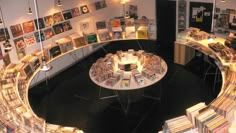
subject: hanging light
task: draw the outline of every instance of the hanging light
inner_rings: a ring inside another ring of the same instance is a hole
[[[44,53],[44,49],[42,40],[40,28],[38,28],[39,41],[42,54],[42,59],[41,57],[42,62],[41,67],[41,71],[45,71],[44,72],[48,71],[52,68],[48,63],[47,65],[46,59]],[[39,27],[39,18],[38,11],[37,0],[34,0],[35,10],[37,23],[37,27]]]
[[[57,6],[62,6],[62,4],[60,0],[57,1]]]
[[[221,0],[221,2],[226,2],[226,0]]]
[[[4,22],[2,10],[1,5],[0,6],[0,10],[1,16],[2,18],[0,22],[3,24],[3,29],[5,41],[3,44],[4,47],[4,51],[7,52],[11,51],[12,47],[12,46],[9,41],[7,36],[6,31],[7,29],[5,27],[5,23]]]
[[[32,10],[30,6],[30,1],[28,0],[28,6],[29,6],[28,10],[28,14],[31,15],[32,14]]]

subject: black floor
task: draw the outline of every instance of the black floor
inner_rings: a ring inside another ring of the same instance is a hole
[[[161,47],[157,45],[155,41],[123,41],[113,42],[105,47],[106,51],[114,53],[117,50],[125,50],[132,48],[137,50],[141,48],[145,50],[156,54],[164,58],[168,65],[168,71],[165,77],[158,83],[150,87],[143,89],[146,95],[153,95],[157,97],[161,97],[160,101],[155,100],[143,97],[139,97],[132,101],[129,107],[128,113],[124,112],[117,98],[99,100],[99,87],[92,82],[89,77],[88,72],[91,66],[99,57],[103,57],[106,53],[101,49],[91,55],[55,77],[49,80],[48,85],[42,83],[35,87],[30,89],[29,94],[30,103],[35,113],[39,116],[44,118],[49,123],[58,124],[66,126],[73,126],[83,130],[86,133],[157,133],[157,131],[161,130],[164,120],[185,114],[185,109],[199,102],[203,102],[210,103],[220,90],[216,88],[216,92],[212,92],[211,78],[208,78],[205,85],[201,74],[198,69],[200,60],[196,59],[189,63],[186,67],[179,65],[173,63],[173,47]],[[103,89],[103,94],[112,93],[112,91]],[[160,84],[162,86],[162,90],[160,93]],[[220,88],[220,84],[216,87]]]

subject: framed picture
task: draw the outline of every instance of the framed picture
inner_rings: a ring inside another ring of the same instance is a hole
[[[26,45],[24,41],[23,37],[21,37],[14,40],[14,41],[16,49],[16,51],[19,61],[21,59],[26,55],[25,50]]]
[[[97,30],[104,29],[106,29],[106,21],[98,21],[97,23],[96,21],[96,26]]]
[[[54,23],[58,23],[59,22],[64,21],[63,17],[61,12],[57,12],[59,13],[54,13],[53,16]]]
[[[39,23],[39,28],[41,29],[45,28],[45,24],[43,18],[40,18],[38,19]],[[36,29],[38,29],[37,19],[34,20],[34,21]]]
[[[81,22],[80,25],[80,29],[81,31],[85,31],[89,29],[89,22]]]
[[[63,29],[64,32],[72,29],[72,27],[70,21],[67,21],[62,23]]]
[[[99,10],[104,8],[107,7],[105,0],[101,0],[103,1],[99,1],[94,3],[95,5],[96,10]]]
[[[72,15],[71,10],[65,10],[61,13],[63,13],[64,20],[67,20],[72,18]]]
[[[34,21],[32,20],[30,21],[24,22],[22,25],[24,32],[25,33],[29,33],[34,31],[35,30]]]
[[[47,27],[52,26],[54,24],[54,20],[52,15],[51,15],[44,17],[44,19],[46,28]]]
[[[48,39],[52,37],[53,35],[54,37],[54,33],[52,29],[52,28],[48,28],[44,30],[43,31],[45,38],[46,39]]]
[[[0,42],[4,41],[6,39],[10,39],[9,33],[7,28],[5,28],[5,32],[4,34],[4,29],[2,27],[0,30]],[[5,38],[5,34],[6,32],[6,36]]]
[[[40,37],[41,35],[41,41],[44,41],[45,39],[45,38],[44,34],[41,30],[40,35],[39,37],[39,33],[37,32],[34,33],[35,38],[37,42],[40,42]]]
[[[87,43],[89,44],[98,42],[96,33],[93,33],[86,35]]]
[[[80,7],[82,15],[83,14],[85,14],[90,12],[87,5],[84,5]]]
[[[24,35],[24,40],[27,46],[30,46],[35,43],[36,39],[35,41],[35,37],[34,34],[29,35],[25,36]]]
[[[61,24],[57,24],[53,26],[53,29],[55,34],[59,34],[63,32],[64,32],[63,25]]]
[[[10,29],[14,38],[19,36],[23,35],[23,31],[21,25],[22,24],[17,24],[9,27],[11,28]]]
[[[79,8],[75,7],[77,8],[73,8],[71,9],[72,17],[76,17],[81,15],[80,14]]]

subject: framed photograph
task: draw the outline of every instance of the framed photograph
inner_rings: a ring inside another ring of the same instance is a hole
[[[61,12],[57,12],[59,13],[54,13],[53,16],[54,23],[58,23],[59,22],[64,21],[63,17]]]
[[[61,13],[63,13],[64,20],[67,20],[72,18],[72,15],[71,10],[65,10]]]
[[[7,28],[5,28],[5,33],[4,34],[4,29],[2,27],[0,30],[0,42],[4,41],[6,39],[11,39],[10,38],[9,33]],[[6,38],[5,38],[5,34],[6,32]]]
[[[24,32],[25,33],[29,33],[34,31],[35,30],[34,21],[32,20],[30,21],[24,22],[22,25]]]
[[[8,53],[6,53],[3,57],[3,61],[5,66],[8,66],[11,62],[10,57]]]
[[[9,27],[11,28],[10,29],[14,38],[19,36],[23,35],[23,31],[21,25],[22,24],[17,24]]]
[[[55,34],[59,34],[63,32],[64,32],[63,25],[61,24],[57,24],[53,26],[53,29]]]
[[[39,33],[37,32],[34,33],[35,38],[37,42],[40,42],[40,37],[41,35],[41,41],[44,41],[45,39],[45,38],[44,34],[41,30],[40,35],[39,37]]]
[[[39,28],[41,29],[45,28],[45,24],[43,18],[40,18],[38,19],[39,23]],[[37,19],[34,20],[34,21],[36,29],[38,29]]]
[[[71,10],[72,16],[73,18],[81,15],[80,14],[79,8],[75,7],[77,8],[72,8]]]
[[[103,1],[99,1],[94,3],[95,5],[96,10],[99,10],[107,7],[105,0],[101,0]]]
[[[86,14],[90,12],[87,5],[84,5],[80,7],[81,11],[82,14]]]
[[[112,36],[111,38],[110,34],[108,30],[103,30],[98,32],[98,36],[100,41],[107,41],[112,39]]]
[[[89,22],[81,22],[80,25],[80,29],[81,31],[85,31],[89,29]]]
[[[86,35],[87,43],[90,44],[98,42],[96,33],[93,33]]]
[[[24,40],[27,46],[30,46],[36,42],[34,34],[29,34],[31,35],[24,36]]]
[[[67,22],[63,22],[62,24],[64,32],[72,29],[72,27],[70,21],[65,21]]]
[[[106,26],[106,21],[98,21],[97,23],[96,21],[96,26],[97,30],[104,29],[108,28]]]
[[[46,39],[48,39],[52,37],[53,35],[54,37],[54,33],[52,29],[52,28],[48,28],[44,30],[43,31],[45,38]]]
[[[51,15],[44,17],[44,19],[46,28],[47,27],[52,26],[54,24],[54,20],[52,15]]]
[[[26,54],[25,49],[26,45],[24,41],[23,37],[21,37],[14,40],[14,41],[16,49],[16,52],[19,60],[23,58]]]

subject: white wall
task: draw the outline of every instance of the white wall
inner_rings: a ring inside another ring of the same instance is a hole
[[[217,7],[224,10],[228,8],[229,9],[236,9],[236,0],[226,0],[226,2],[221,2],[221,0],[216,0],[216,7]]]
[[[32,7],[33,15],[27,15],[28,9],[28,0],[0,0],[0,5],[1,5],[4,18],[6,27],[7,27],[10,35],[10,41],[13,46],[13,50],[10,53],[11,61],[17,63],[18,61],[13,40],[14,39],[11,33],[10,28],[11,25],[19,24],[36,18],[34,4],[34,0],[29,0],[31,9]],[[64,37],[76,32],[80,33],[80,23],[85,22],[90,22],[90,29],[86,32],[93,32],[96,30],[95,25],[96,21],[104,20],[108,20],[116,16],[122,16],[122,5],[120,4],[120,0],[106,0],[107,8],[106,8],[74,18],[70,20],[72,24],[73,30],[62,33],[63,34],[56,35],[50,39],[43,42],[45,45],[53,43],[56,40],[62,37]],[[93,3],[97,1],[102,1],[100,0],[61,0],[63,6],[59,7],[55,5],[57,0],[37,0],[38,3],[39,17],[43,17],[57,12],[76,7],[79,7],[86,4]],[[148,0],[148,2],[144,0],[130,0],[126,7],[128,8],[128,4],[133,4],[138,5],[138,16],[146,16],[149,18],[155,18],[155,0]],[[35,44],[26,48],[26,53],[29,54],[33,51],[40,48],[39,44]],[[0,66],[3,66],[3,61],[0,59]],[[2,45],[3,41],[0,44],[2,48],[3,54],[4,52]],[[1,24],[0,28],[4,28]]]

